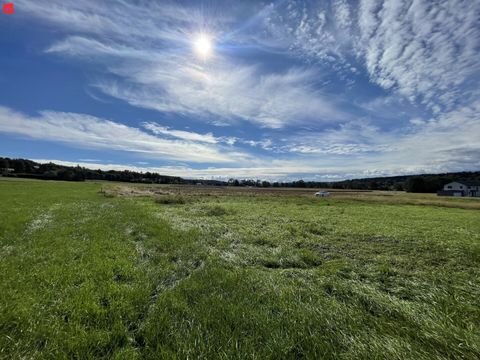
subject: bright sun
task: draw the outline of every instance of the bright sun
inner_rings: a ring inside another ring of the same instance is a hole
[[[213,47],[211,38],[208,35],[204,34],[199,34],[195,39],[193,45],[194,45],[194,49],[197,54],[198,55],[204,59],[208,58],[212,53]]]

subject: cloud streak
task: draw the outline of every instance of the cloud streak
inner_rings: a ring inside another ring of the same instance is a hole
[[[363,0],[360,8],[359,17],[361,34],[359,48],[359,52],[364,56],[367,69],[372,79],[381,86],[387,89],[394,88],[400,93],[413,101],[417,97],[428,106],[438,111],[441,106],[451,109],[458,100],[460,85],[465,84],[480,68],[476,57],[480,43],[480,29],[478,23],[480,12],[480,3],[475,1],[451,1],[435,4],[428,0],[404,2],[389,0],[382,1],[374,0]],[[467,88],[462,90],[465,97]]]
[[[165,135],[169,137],[183,140],[204,143],[212,144],[225,143],[230,145],[234,145],[238,139],[234,137],[216,137],[211,133],[202,134],[190,131],[178,130],[163,126],[159,124],[152,122],[146,122],[142,124],[144,128],[150,131],[155,134],[160,135]]]
[[[257,178],[273,180],[290,180],[300,178],[323,181],[362,177],[385,176],[406,174],[462,171],[471,168],[473,164],[480,164],[480,146],[478,142],[480,101],[470,105],[394,133],[383,132],[367,123],[362,123],[334,130],[302,136],[294,135],[286,139],[288,144],[277,157],[261,156],[249,157],[242,154],[226,153],[225,166],[222,158],[216,160],[217,165],[206,166],[141,166],[126,164],[78,161],[46,160],[68,165],[79,165],[91,168],[144,171],[192,178],[225,179],[230,177],[243,178]],[[45,112],[40,120],[47,123],[39,127],[38,120],[30,119],[4,108],[0,108],[0,130],[44,139],[60,137],[56,140],[87,148],[98,147],[103,148],[107,147],[127,151],[138,151],[193,162],[187,153],[170,154],[158,150],[157,143],[167,146],[174,153],[178,142],[156,138],[137,129],[125,128],[111,130],[112,122],[90,117],[86,120],[77,114],[68,114]],[[195,155],[201,161],[213,161],[209,152]],[[201,134],[180,131],[175,137],[185,138]],[[200,151],[204,146],[186,144],[190,152]],[[248,145],[257,146],[274,146],[269,140]],[[129,137],[129,142],[112,143],[114,138]],[[7,118],[16,125],[5,126]],[[353,138],[359,139],[354,144],[348,143]],[[228,159],[237,159],[234,164],[228,163]],[[249,140],[237,139],[247,145]],[[108,129],[111,135],[103,135]],[[75,126],[70,122],[75,119]]]
[[[249,160],[247,154],[226,149],[203,142],[199,142],[195,135],[186,136],[184,132],[177,133],[173,131],[177,139],[167,139],[149,134],[137,128],[131,127],[108,120],[83,114],[48,111],[41,111],[39,116],[33,117],[17,112],[5,107],[0,106],[0,132],[24,136],[31,138],[66,143],[78,147],[90,149],[106,149],[133,152],[140,156],[168,160],[175,160],[199,163],[226,163]]]
[[[294,124],[309,122],[326,123],[348,118],[347,114],[336,107],[337,100],[328,99],[314,84],[318,74],[313,69],[292,68],[280,73],[263,73],[257,65],[247,65],[235,62],[220,54],[207,63],[200,62],[188,51],[183,53],[166,51],[153,53],[150,49],[140,49],[115,43],[105,44],[99,41],[78,36],[74,36],[52,45],[46,52],[57,53],[101,61],[109,73],[116,76],[116,80],[100,80],[94,86],[106,94],[126,101],[132,105],[156,110],[167,113],[176,113],[215,118],[227,123],[243,120],[265,127],[278,128]]]
[[[480,34],[478,23],[480,2],[455,0],[435,5],[426,0],[401,2],[394,0],[363,0],[357,4],[341,0],[317,3],[291,0],[265,6],[242,32],[227,32],[236,26],[235,15],[224,8],[213,15],[199,12],[196,7],[167,2],[160,5],[143,3],[135,6],[122,1],[106,4],[83,1],[51,1],[55,12],[45,12],[36,1],[21,0],[21,5],[26,13],[62,27],[68,32],[77,33],[50,46],[47,52],[88,58],[93,61],[102,63],[108,73],[116,76],[116,81],[104,80],[95,84],[102,92],[126,101],[133,105],[161,111],[220,118],[224,122],[244,120],[266,127],[279,128],[292,123],[346,121],[350,119],[336,99],[312,84],[322,76],[313,68],[291,67],[286,70],[269,72],[256,65],[245,64],[222,51],[222,36],[233,44],[243,42],[247,32],[255,30],[259,35],[246,37],[253,43],[257,42],[267,50],[286,50],[303,60],[307,58],[329,64],[343,78],[358,71],[353,63],[361,62],[374,83],[414,102],[419,102],[438,113],[441,109],[452,110],[457,103],[471,100],[475,82],[470,80],[478,76],[480,65],[475,59],[479,56]],[[208,64],[196,61],[191,53],[192,35],[204,29],[217,32],[218,50],[215,58]]]

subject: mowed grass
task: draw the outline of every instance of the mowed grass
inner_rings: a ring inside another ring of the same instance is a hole
[[[146,187],[107,184],[0,180],[0,358],[78,359],[99,358],[130,359],[319,359],[480,359],[480,213],[474,200],[446,199],[400,194],[342,194],[323,199],[314,198],[309,193],[258,191],[158,186]]]

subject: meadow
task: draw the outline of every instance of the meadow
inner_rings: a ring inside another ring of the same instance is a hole
[[[194,186],[154,186],[98,182],[79,183],[0,179],[0,359],[408,359],[480,359],[480,200],[441,198],[432,195],[378,192],[334,192],[329,198],[315,198],[312,190],[225,188]]]

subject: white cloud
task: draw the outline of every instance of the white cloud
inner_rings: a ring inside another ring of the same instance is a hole
[[[224,163],[248,160],[249,156],[243,153],[208,144],[198,142],[193,139],[172,140],[151,135],[139,129],[104,119],[82,114],[48,111],[42,111],[39,116],[33,117],[17,112],[5,107],[0,106],[0,132],[21,135],[31,138],[65,143],[83,148],[106,149],[134,152],[141,156],[201,163]]]
[[[274,146],[273,141],[270,139],[266,138],[264,139],[256,141],[254,140],[249,140],[239,139],[239,142],[249,145],[253,147],[259,147],[263,149],[264,150],[273,150],[277,151],[279,150],[277,146]]]
[[[99,162],[102,160],[96,159],[79,159],[80,161],[85,162],[92,162],[94,163]]]
[[[143,123],[143,127],[148,130],[149,130],[155,134],[159,134],[166,135],[176,138],[189,141],[203,142],[206,143],[215,144],[219,142],[219,139],[215,138],[212,133],[202,134],[187,131],[177,130],[171,129],[167,127],[159,125],[160,124],[149,122],[145,122],[147,123]]]
[[[336,169],[335,167],[321,167],[300,163],[296,161],[281,161],[277,160],[250,167],[212,167],[200,169],[186,166],[151,166],[149,167],[126,164],[106,163],[93,163],[78,161],[68,161],[56,159],[31,159],[40,163],[47,163],[51,162],[62,165],[69,166],[79,166],[91,169],[112,170],[128,170],[140,172],[154,172],[165,175],[178,176],[185,178],[208,179],[217,179],[226,180],[230,178],[247,179],[264,179],[274,181],[281,180],[279,181],[297,180],[301,178],[308,179],[315,179],[319,181],[341,180],[354,177],[361,172],[364,176],[374,176],[379,174],[379,171],[362,172],[361,169],[356,172],[350,172]],[[383,170],[385,175],[388,170]]]
[[[340,78],[352,72],[351,59],[356,56],[365,66],[372,81],[385,89],[395,91],[413,101],[420,100],[433,111],[451,110],[457,102],[468,103],[472,98],[471,90],[475,88],[480,66],[478,61],[480,40],[478,25],[480,2],[457,0],[434,2],[427,0],[400,1],[394,0],[362,0],[358,3],[339,0],[312,2],[289,0],[266,5],[240,4],[226,7],[220,2],[201,9],[193,3],[189,5],[171,1],[130,3],[124,1],[94,2],[86,0],[50,0],[47,12],[43,3],[32,0],[18,0],[23,13],[57,25],[75,36],[52,45],[47,51],[75,56],[89,56],[92,61],[101,61],[96,55],[111,57],[108,70],[127,81],[114,84],[101,83],[100,88],[135,105],[167,111],[209,114],[225,118],[238,117],[271,127],[280,127],[300,118],[312,120],[315,114],[322,120],[342,117],[329,96],[312,90],[311,79],[320,75],[310,70],[304,77],[301,69],[273,74],[261,74],[257,68],[240,64],[224,57],[220,68],[197,67],[184,55],[190,51],[192,34],[205,29],[216,33],[220,42],[227,39],[233,44],[243,44],[247,38],[251,45],[257,44],[271,51],[290,52],[298,56],[329,63]],[[252,17],[238,28],[237,14]],[[282,94],[285,88],[291,88],[294,93]],[[260,107],[258,114],[251,109]],[[320,106],[307,105],[318,102]],[[298,75],[292,79],[292,72]]]
[[[352,24],[353,19],[352,15],[352,11],[349,4],[348,4],[347,0],[335,0],[333,4],[336,21],[339,27],[344,28],[349,28]]]
[[[233,9],[225,9],[215,16],[195,11],[196,7],[167,2],[161,6],[148,3],[133,5],[125,2],[101,3],[97,2],[52,0],[50,7],[56,11],[46,11],[36,1],[20,0],[24,12],[60,26],[76,34],[49,47],[47,52],[86,57],[93,61],[102,63],[108,72],[117,76],[117,81],[101,80],[95,85],[107,94],[124,100],[134,105],[163,111],[210,117],[212,123],[223,123],[243,119],[266,127],[281,128],[293,122],[349,120],[332,98],[321,92],[312,82],[321,75],[313,69],[291,68],[285,71],[266,73],[257,66],[242,64],[217,51],[216,57],[207,63],[197,62],[191,54],[191,36],[201,28],[217,30],[220,43],[223,35],[234,43],[248,39],[272,50],[290,50],[293,54],[331,64],[339,79],[345,79],[345,73],[354,73],[351,61],[355,56],[363,63],[371,79],[380,86],[403,96],[414,102],[419,101],[438,114],[444,109],[452,110],[457,102],[468,103],[472,98],[471,90],[476,86],[471,80],[480,69],[479,56],[480,33],[477,26],[480,2],[455,0],[437,4],[424,0],[405,2],[393,0],[363,0],[358,4],[340,0],[330,2],[310,3],[294,0],[264,6],[244,28],[244,32],[256,30],[257,36],[226,31],[236,24]]]
[[[411,124],[416,125],[424,125],[425,123],[425,121],[423,119],[419,118],[413,118],[409,120]]]
[[[204,143],[215,144],[224,143],[229,145],[233,145],[241,139],[231,136],[220,136],[216,137],[211,133],[202,134],[190,131],[178,130],[163,126],[157,123],[151,122],[146,122],[142,124],[145,129],[149,130],[155,134],[160,135],[164,135],[175,138],[183,140]]]
[[[415,121],[415,129],[399,137],[397,142],[398,152],[391,156],[392,161],[424,165],[425,169],[429,168],[454,171],[459,170],[472,169],[477,170],[480,166],[480,126],[480,102],[478,100],[450,112],[440,115],[426,121]]]
[[[199,11],[197,7],[180,6],[174,1],[162,0],[162,2],[146,2],[136,3],[125,1],[56,0],[49,0],[47,5],[43,2],[32,0],[17,0],[16,5],[20,9],[19,16],[32,16],[45,22],[54,24],[75,32],[105,37],[119,41],[140,40],[158,40],[185,44],[188,40],[188,34],[204,26],[215,28],[231,20],[227,14],[218,14],[214,17],[205,17],[205,11]]]
[[[478,115],[480,111],[480,101],[422,123],[418,121],[413,131],[408,128],[393,133],[385,132],[378,128],[362,122],[318,133],[294,135],[287,138],[288,151],[296,151],[295,157],[278,157],[274,159],[267,157],[258,157],[227,167],[194,168],[187,166],[168,166],[143,168],[120,165],[104,165],[100,168],[113,168],[118,169],[127,168],[138,171],[154,171],[164,174],[200,178],[257,178],[275,180],[297,179],[301,178],[322,180],[395,175],[433,172],[464,171],[480,164],[480,123]]]
[[[358,120],[334,128],[330,128],[320,132],[299,132],[287,138],[286,145],[282,146],[282,150],[297,154],[326,155],[348,157],[357,157],[362,154],[375,153],[384,153],[398,150],[397,149],[394,136],[388,133],[384,133],[377,127],[364,120]]]
[[[36,1],[20,0],[19,6],[23,13],[62,27],[70,36],[51,45],[45,52],[83,58],[101,64],[108,73],[115,75],[115,81],[106,79],[97,81],[94,85],[106,94],[124,100],[133,105],[161,111],[193,115],[204,119],[208,117],[211,124],[234,123],[239,120],[245,120],[264,127],[277,128],[306,121],[325,122],[337,121],[347,116],[337,108],[337,100],[322,93],[314,84],[319,75],[315,70],[298,67],[269,72],[257,65],[247,65],[238,60],[234,60],[219,48],[214,57],[205,63],[191,55],[192,36],[202,29],[213,33],[222,43],[222,36],[234,43],[242,38],[243,34],[227,32],[236,25],[235,11],[239,11],[240,5],[231,6],[218,13],[207,7],[200,12],[196,6],[180,5],[174,2],[163,2],[159,4],[144,2],[134,5],[124,1],[112,2],[66,1],[52,0],[49,4],[49,11]]]
[[[455,171],[464,171],[480,165],[480,144],[478,140],[480,133],[480,101],[426,121],[416,121],[414,127],[408,127],[393,133],[387,132],[363,122],[321,132],[315,133],[294,134],[286,138],[288,144],[283,150],[289,151],[275,158],[262,156],[240,159],[233,164],[204,167],[187,165],[183,166],[139,166],[127,164],[79,162],[79,165],[91,168],[158,172],[162,174],[194,178],[210,178],[227,179],[231,177],[242,178],[256,178],[272,180],[313,179],[321,181],[352,178]],[[55,160],[41,160],[76,166],[78,162]],[[32,126],[22,122],[18,127]],[[0,131],[4,127],[0,115]],[[8,114],[10,119],[18,119]],[[262,146],[258,143],[249,145]],[[238,140],[245,143],[249,140]],[[270,139],[263,145],[268,145]]]
[[[480,8],[480,2],[455,0],[436,3],[426,0],[416,0],[409,2],[393,0],[362,0],[359,15],[360,38],[357,44],[360,53],[365,59],[367,69],[372,79],[385,89],[397,89],[399,93],[412,100],[419,99],[432,109],[437,109],[441,106],[451,109],[459,99],[461,90],[466,98],[469,89],[467,82],[480,68],[477,60],[480,35],[478,28],[478,19]]]
[[[479,76],[480,64],[477,59],[480,55],[480,33],[479,28],[480,2],[457,0],[434,2],[427,0],[400,1],[396,0],[364,0],[350,3],[344,0],[310,3],[299,0],[288,0],[274,5],[264,20],[265,26],[271,37],[284,39],[279,43],[273,39],[269,44],[289,48],[294,54],[328,64],[337,72],[338,79],[344,79],[346,73],[356,73],[349,64],[355,59],[364,65],[371,80],[382,88],[415,102],[421,103],[438,114],[443,110],[451,110],[459,103],[466,104],[473,99]]]
[[[272,46],[280,46],[290,50],[295,55],[303,58],[328,64],[341,75],[345,71],[350,71],[352,67],[349,60],[354,38],[353,25],[356,19],[351,15],[355,13],[355,9],[344,0],[309,2],[298,0],[288,0],[272,5],[272,9],[264,19],[264,28],[272,38],[269,42],[263,39],[263,43],[268,43]]]
[[[157,110],[163,112],[172,112],[199,116],[230,123],[240,120],[246,120],[264,127],[279,128],[291,124],[309,121],[320,122],[332,122],[349,117],[336,107],[337,100],[329,99],[313,85],[318,75],[313,69],[292,68],[282,73],[262,73],[258,66],[235,63],[225,57],[218,54],[207,63],[200,62],[189,53],[153,52],[148,48],[139,49],[111,42],[107,45],[95,40],[77,36],[69,38],[51,46],[47,51],[85,57],[103,63],[109,73],[116,75],[118,80],[114,81],[108,80],[98,81],[94,86],[106,94],[124,100],[133,105]]]
[[[0,131],[90,148],[129,151],[145,156],[190,162],[227,163],[218,168],[168,167],[158,168],[173,175],[191,176],[286,177],[293,174],[339,178],[352,176],[385,175],[429,171],[441,171],[472,168],[480,163],[479,93],[476,89],[480,67],[479,1],[377,0],[308,2],[301,0],[288,0],[254,7],[256,15],[246,21],[235,20],[237,7],[247,7],[244,2],[221,7],[220,15],[209,17],[179,2],[144,2],[130,3],[125,1],[51,0],[47,12],[44,4],[33,0],[17,0],[22,16],[31,16],[59,27],[64,38],[48,46],[45,53],[69,56],[98,64],[104,73],[93,80],[93,88],[136,106],[168,113],[181,114],[217,125],[236,124],[241,121],[248,121],[256,126],[287,130],[264,130],[253,140],[169,128],[157,123],[145,123],[141,129],[86,115],[44,111],[37,116],[28,116],[0,106]],[[342,95],[326,94],[320,83],[324,75],[318,64],[324,69],[331,67],[335,85],[342,85],[346,74],[367,75],[371,81],[386,91],[372,101],[370,94],[379,90],[364,84],[368,91],[346,105],[363,109],[357,117],[339,109],[345,105]],[[209,61],[203,62],[191,55],[191,35],[206,29],[216,34],[216,53]],[[235,150],[232,145],[249,145],[276,154],[277,161],[266,155],[254,157]],[[227,38],[230,46],[251,46],[242,56],[234,56],[236,51],[224,46]],[[249,56],[254,46],[262,55],[277,56],[278,62]],[[302,129],[308,123],[310,131]]]
[[[312,155],[328,155],[328,161],[333,162],[337,160],[338,168],[354,169],[356,163],[360,163],[367,170],[375,169],[396,170],[399,174],[415,170],[419,172],[440,172],[473,169],[479,168],[480,164],[480,101],[476,101],[453,111],[429,119],[413,118],[407,126],[394,130],[383,130],[364,121],[353,122],[335,129],[329,129],[321,132],[298,133],[287,138],[283,149],[297,154]],[[318,161],[317,157],[311,161]]]

